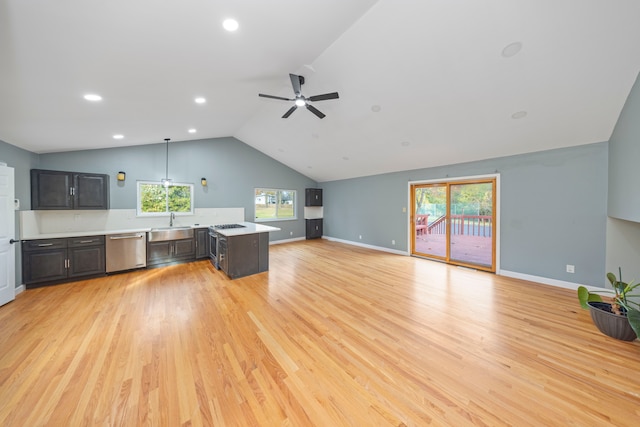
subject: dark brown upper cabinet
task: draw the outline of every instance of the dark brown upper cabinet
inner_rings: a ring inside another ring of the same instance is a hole
[[[305,191],[305,206],[323,206],[322,193],[322,189],[311,188],[307,188]]]
[[[105,174],[98,174],[31,169],[31,209],[36,210],[68,210],[72,209],[83,210],[104,210],[109,209],[109,176]]]

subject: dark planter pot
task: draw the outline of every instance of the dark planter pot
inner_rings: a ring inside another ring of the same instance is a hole
[[[590,309],[591,318],[598,329],[604,334],[613,338],[625,341],[634,341],[637,337],[634,331],[631,327],[626,316],[614,314],[611,310],[611,304],[602,302],[588,302]]]

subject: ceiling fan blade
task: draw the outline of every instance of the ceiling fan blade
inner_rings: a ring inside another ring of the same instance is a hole
[[[318,95],[313,96],[306,98],[310,101],[319,101],[339,98],[339,96],[338,92],[332,92],[334,93],[329,93]]]
[[[277,96],[268,95],[264,94],[258,94],[259,97],[263,97],[268,98],[282,100],[288,101],[292,101],[295,99],[291,99]]]
[[[297,108],[297,106],[295,105],[289,109],[282,117],[283,118],[288,118]]]
[[[294,92],[296,96],[300,96],[301,94],[301,81],[300,76],[293,74],[289,74]]]
[[[321,119],[325,117],[325,114],[324,114],[317,109],[311,105],[307,104],[306,107],[306,108],[314,114]]]

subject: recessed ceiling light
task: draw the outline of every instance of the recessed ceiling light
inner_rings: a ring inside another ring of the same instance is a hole
[[[345,156],[341,158],[346,161],[349,160],[349,157]]]
[[[203,97],[197,97],[196,99],[195,97],[195,102],[199,104],[203,104],[206,103],[206,99]]]
[[[527,116],[527,112],[525,111],[519,111],[515,113],[513,113],[511,117],[514,119],[521,119]]]
[[[188,130],[189,133],[193,133],[192,134],[197,132],[197,130],[193,128],[192,128]]]
[[[373,105],[371,108],[372,111],[375,112],[380,112],[381,110],[381,106],[379,105]]]
[[[410,142],[408,141],[402,141],[401,144],[403,147],[406,147],[410,145]]]
[[[86,94],[85,96],[84,94],[84,99],[90,101],[101,101],[102,99],[103,98],[99,95],[95,94]]]
[[[506,58],[509,58],[514,56],[518,53],[519,53],[522,48],[522,42],[513,42],[505,47],[502,51],[502,56]]]
[[[113,134],[113,139],[119,140],[124,138],[124,135],[120,134],[115,134],[114,136]]]
[[[236,19],[228,18],[230,19],[226,19],[223,21],[223,25],[224,29],[230,32],[236,31],[238,29],[239,25],[238,21],[234,20]]]

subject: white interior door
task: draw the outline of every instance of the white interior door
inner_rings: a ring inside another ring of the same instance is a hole
[[[5,165],[0,164],[0,305],[5,304],[15,299],[15,246],[13,243],[15,228],[15,222],[14,199],[15,195],[14,184],[14,169]]]

